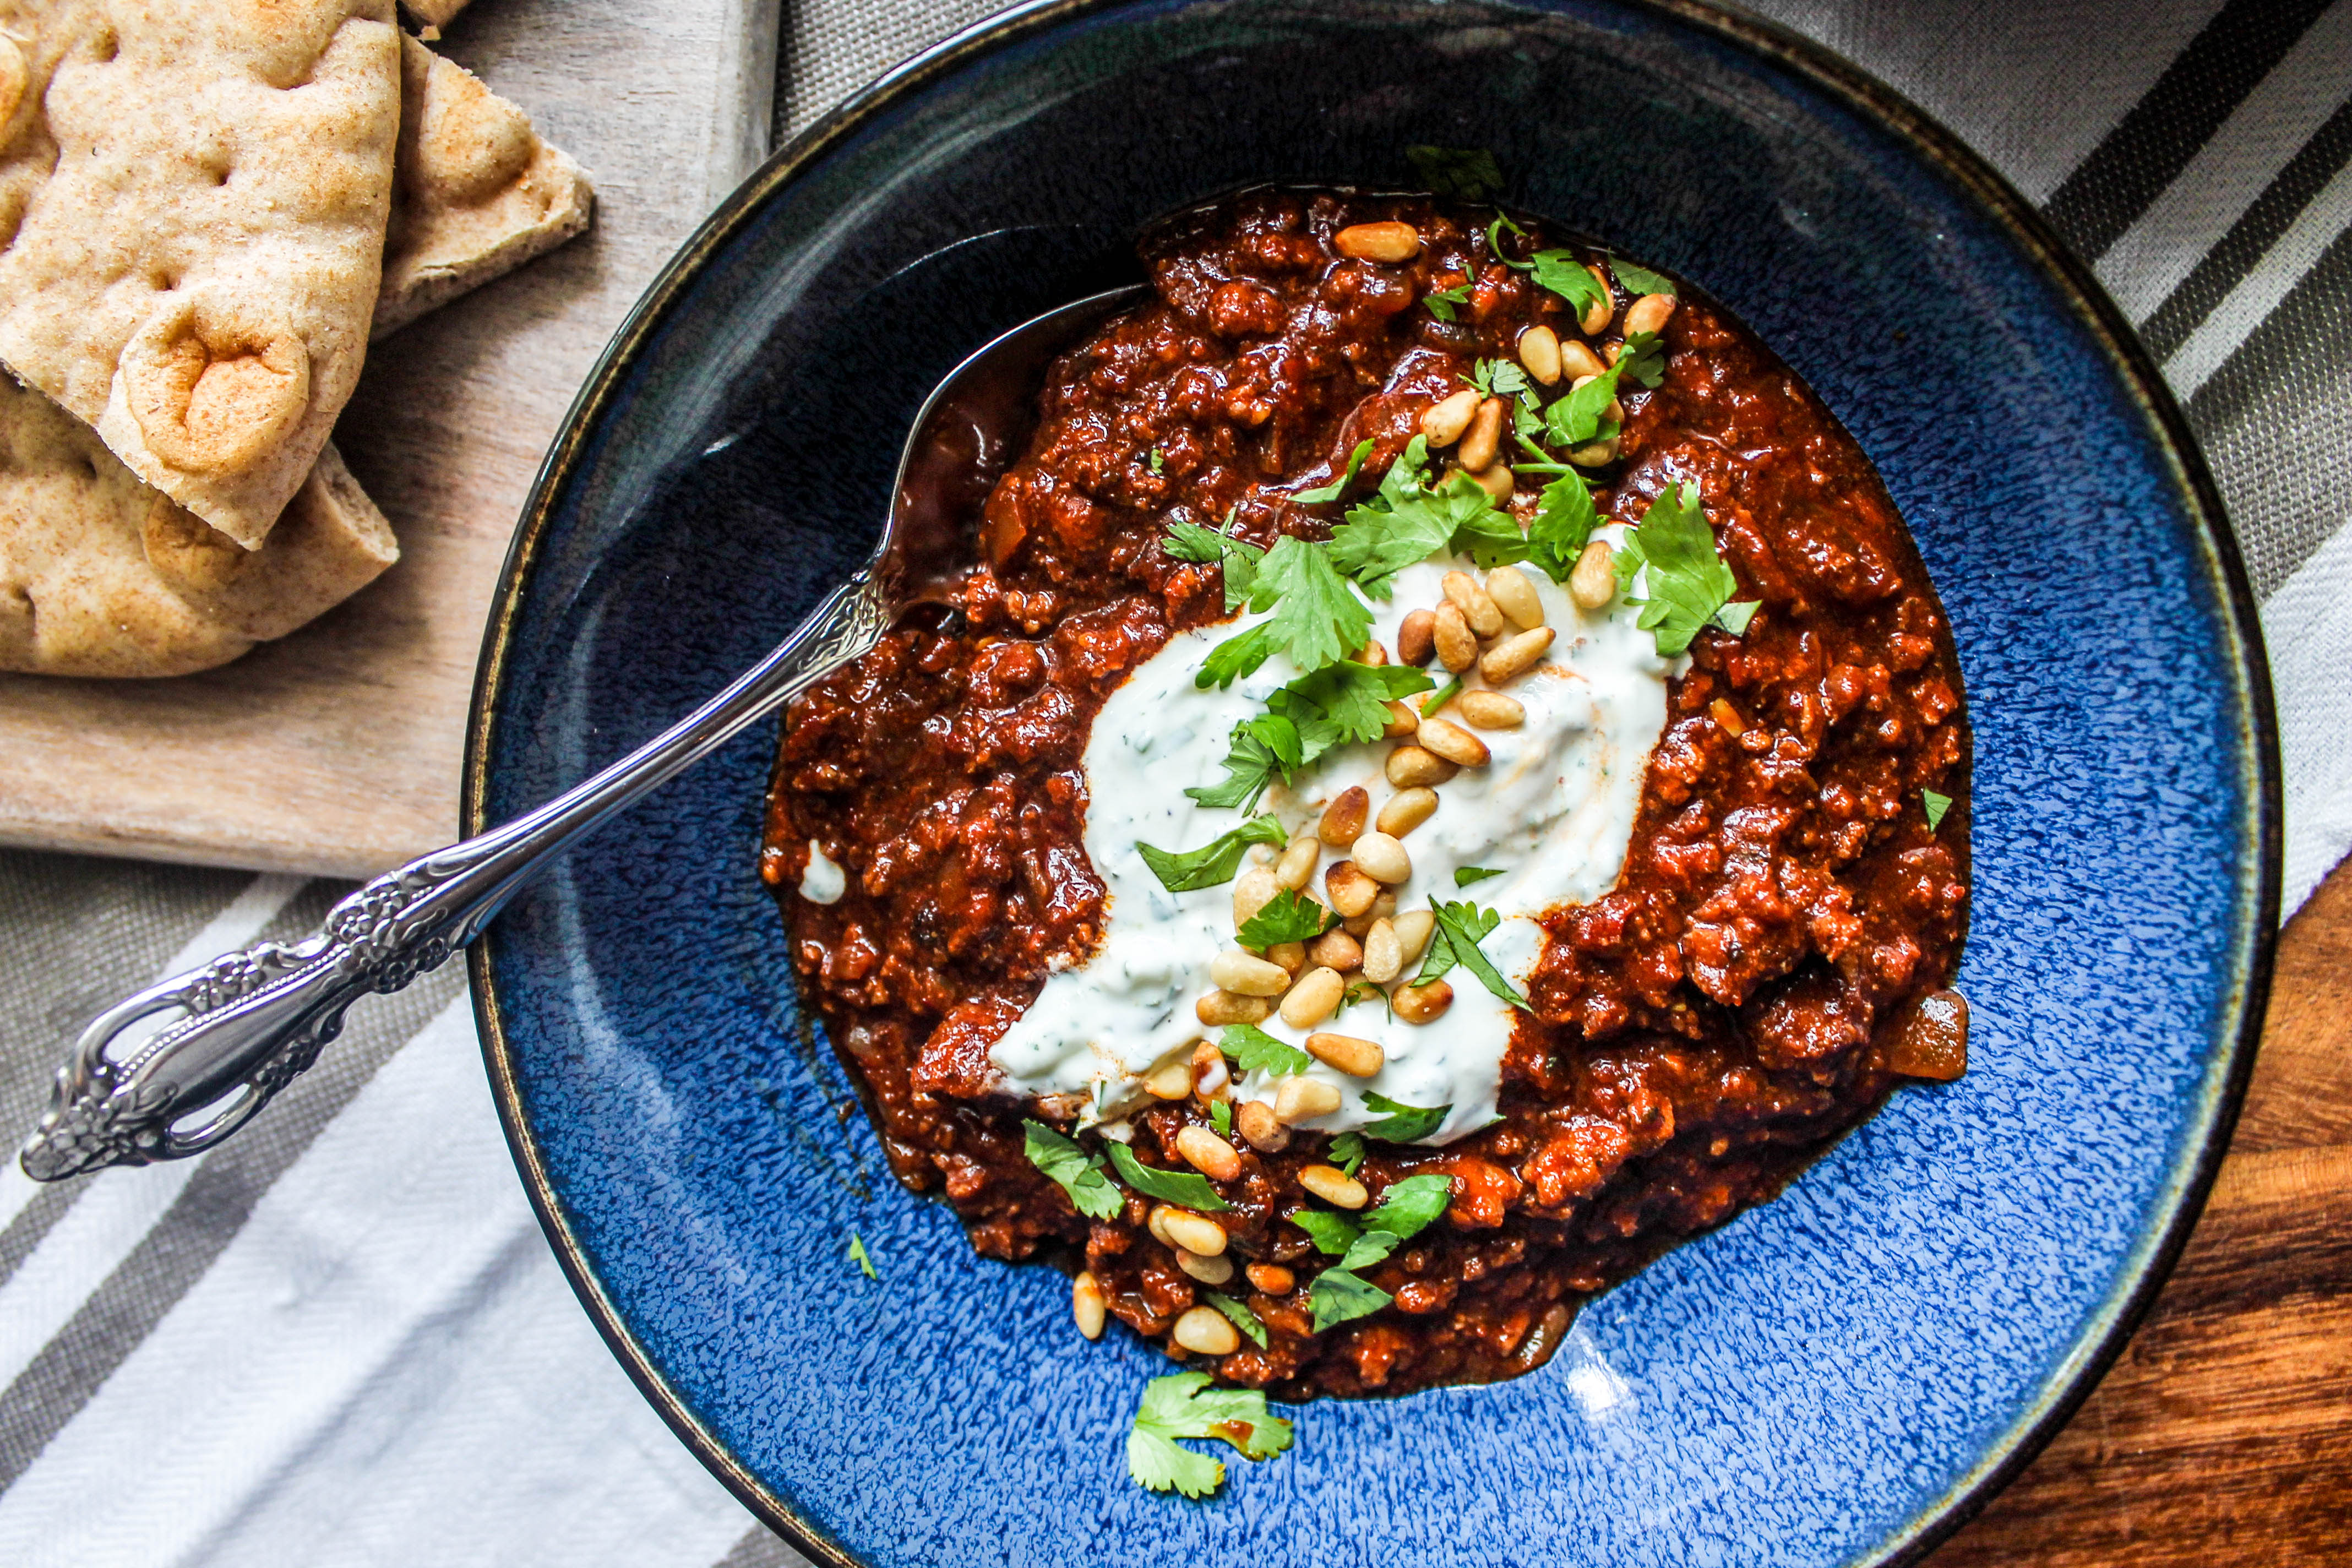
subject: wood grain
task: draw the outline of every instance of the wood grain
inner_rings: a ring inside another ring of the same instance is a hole
[[[396,527],[404,559],[375,584],[319,621],[217,671],[168,681],[100,682],[0,674],[0,843],[349,877],[375,873],[454,838],[466,706],[488,598],[524,496],[566,408],[615,327],[671,251],[765,151],[779,0],[483,0],[461,16],[438,47],[531,114],[541,132],[587,166],[598,187],[597,220],[588,235],[449,305],[372,349],[360,387],[334,435],[351,467]]]
[[[1928,1560],[1933,1567],[2166,1568],[2245,1563],[2281,1568],[2352,1563],[2352,862],[2336,871],[2284,931],[2270,1010],[2245,1111],[2209,1205],[2175,1273],[2130,1346],[2067,1427],[1986,1511]]]

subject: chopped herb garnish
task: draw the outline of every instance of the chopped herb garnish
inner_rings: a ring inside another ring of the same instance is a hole
[[[1220,1042],[1223,1053],[1233,1059],[1241,1072],[1265,1071],[1271,1076],[1284,1077],[1302,1074],[1311,1067],[1314,1059],[1305,1052],[1285,1043],[1254,1025],[1243,1024],[1225,1026]]]
[[[1252,610],[1270,617],[1214,648],[1194,682],[1201,688],[1230,686],[1233,680],[1251,673],[1277,652],[1285,652],[1301,670],[1316,670],[1364,646],[1371,626],[1371,612],[1335,566],[1325,546],[1285,535],[1256,563],[1247,600]]]
[[[1340,477],[1327,485],[1298,493],[1293,499],[1299,502],[1312,504],[1336,500],[1347,489],[1374,447],[1375,442],[1368,437],[1356,446]]]
[[[1528,1005],[1527,998],[1513,987],[1480,950],[1478,943],[1500,926],[1500,914],[1470,902],[1446,903],[1432,899],[1435,925],[1428,954],[1414,984],[1422,984],[1444,975],[1457,963],[1470,970],[1496,997],[1523,1008]]]
[[[1333,1267],[1316,1277],[1308,1295],[1313,1311],[1312,1331],[1319,1333],[1339,1323],[1370,1315],[1390,1305],[1394,1297],[1366,1281],[1348,1268]]]
[[[848,1244],[847,1256],[863,1272],[869,1280],[878,1280],[878,1274],[860,1236],[853,1232]]]
[[[1387,992],[1379,985],[1370,982],[1360,982],[1348,985],[1334,1014],[1344,1013],[1349,1007],[1379,1000],[1393,1018],[1393,1009]]]
[[[1255,817],[1194,850],[1172,853],[1139,841],[1135,847],[1142,859],[1169,890],[1177,892],[1191,891],[1221,885],[1233,879],[1247,845],[1258,843],[1279,847],[1287,843],[1287,835],[1271,816]]]
[[[1176,559],[1202,563],[1223,563],[1226,611],[1237,609],[1251,595],[1259,564],[1265,552],[1249,542],[1232,536],[1231,531],[1237,519],[1237,513],[1229,516],[1223,531],[1181,520],[1170,523],[1162,545]]]
[[[1225,1316],[1244,1334],[1263,1349],[1268,1344],[1268,1337],[1264,1324],[1247,1306],[1213,1290],[1200,1292],[1206,1301]]]
[[[1474,554],[1486,567],[1525,557],[1526,542],[1515,520],[1494,505],[1492,496],[1465,475],[1456,475],[1433,492],[1413,485],[1409,490],[1394,491],[1384,482],[1381,497],[1350,509],[1344,522],[1334,531],[1329,548],[1333,565],[1357,581],[1369,595],[1384,600],[1391,597],[1394,574],[1441,552]]]
[[[1953,798],[1924,787],[1920,792],[1927,822],[1931,832],[1937,830],[1946,814],[1953,803]]]
[[[1555,447],[1577,447],[1605,435],[1606,414],[1617,396],[1617,384],[1627,361],[1622,356],[1618,363],[1551,404],[1545,412],[1549,441]]]
[[[1320,1211],[1304,1210],[1288,1216],[1308,1234],[1319,1250],[1341,1260],[1318,1277],[1309,1290],[1316,1331],[1374,1312],[1388,1305],[1392,1298],[1363,1279],[1358,1271],[1374,1266],[1442,1215],[1450,1200],[1451,1177],[1427,1173],[1393,1184],[1361,1222]],[[1353,1152],[1359,1164],[1363,1151],[1360,1138]]]
[[[1298,890],[1284,889],[1239,928],[1237,938],[1240,945],[1261,952],[1280,942],[1312,941],[1338,923],[1341,918],[1334,911]]]
[[[1364,1130],[1367,1135],[1388,1142],[1408,1143],[1427,1137],[1440,1126],[1452,1110],[1451,1105],[1432,1109],[1409,1106],[1371,1091],[1365,1091],[1364,1101],[1368,1109],[1384,1113],[1381,1119],[1368,1125]]]
[[[1079,1213],[1096,1219],[1108,1219],[1119,1213],[1124,1202],[1116,1186],[1101,1171],[1101,1155],[1090,1155],[1072,1140],[1034,1121],[1024,1121],[1024,1153],[1033,1164],[1064,1189]]]
[[[1207,1373],[1189,1372],[1156,1377],[1148,1384],[1128,1439],[1127,1455],[1130,1476],[1147,1489],[1164,1491],[1171,1489],[1195,1500],[1215,1491],[1224,1478],[1224,1465],[1210,1457],[1178,1447],[1176,1438],[1219,1438],[1233,1444],[1246,1458],[1263,1459],[1287,1449],[1293,1442],[1292,1423],[1269,1415],[1265,1394],[1255,1390],[1212,1389]]]
[[[1221,1137],[1230,1137],[1232,1129],[1232,1109],[1230,1103],[1223,1100],[1213,1100],[1209,1102],[1209,1114],[1213,1126]]]
[[[1599,279],[1572,253],[1562,248],[1536,252],[1528,265],[1536,284],[1567,300],[1572,311],[1580,318],[1591,306],[1609,299]]]
[[[1644,387],[1654,388],[1663,381],[1664,367],[1664,353],[1658,335],[1654,332],[1634,332],[1624,339],[1618,363],[1623,369],[1622,374],[1631,376]]]
[[[1450,323],[1456,320],[1455,309],[1467,302],[1472,286],[1467,280],[1443,289],[1433,289],[1423,296],[1423,302],[1436,319]]]
[[[1478,867],[1457,868],[1454,874],[1454,881],[1457,889],[1465,888],[1480,881],[1507,874],[1503,869]]]
[[[1738,585],[1730,569],[1717,552],[1716,538],[1701,509],[1696,484],[1671,487],[1653,502],[1617,554],[1616,568],[1621,586],[1642,608],[1636,626],[1654,633],[1656,651],[1669,658],[1685,653],[1698,631],[1711,624],[1735,636],[1744,632],[1756,612],[1757,602],[1731,603]],[[1637,582],[1642,593],[1633,596]]]
[[[1150,450],[1148,460],[1150,470],[1155,474],[1162,473],[1164,466],[1163,454],[1155,447]]]
[[[1528,533],[1528,560],[1558,583],[1567,582],[1599,521],[1589,487],[1580,476],[1568,471],[1544,488]]]
[[[1229,1209],[1231,1205],[1216,1194],[1207,1178],[1195,1173],[1172,1171],[1147,1165],[1125,1144],[1111,1139],[1105,1145],[1122,1181],[1143,1195],[1194,1210],[1215,1211]]]
[[[1488,395],[1513,397],[1530,389],[1531,384],[1525,370],[1517,362],[1502,359],[1482,358],[1475,361],[1467,380],[1472,386]]]
[[[1354,1177],[1365,1156],[1364,1140],[1359,1132],[1343,1132],[1333,1140],[1328,1152],[1330,1163],[1341,1170],[1344,1174]]]
[[[1418,710],[1422,718],[1433,717],[1463,690],[1463,684],[1459,677],[1454,677],[1423,701]]]
[[[1361,1224],[1368,1231],[1383,1231],[1401,1239],[1409,1239],[1440,1216],[1449,1205],[1453,1178],[1441,1173],[1424,1173],[1393,1184],[1383,1193],[1381,1203],[1365,1216]]]
[[[1494,201],[1504,193],[1504,178],[1492,153],[1484,149],[1460,149],[1422,144],[1406,147],[1405,156],[1419,180],[1439,197],[1471,203]]]
[[[1229,752],[1222,763],[1229,776],[1221,784],[1188,787],[1183,794],[1203,806],[1253,810],[1276,773],[1289,773],[1303,764],[1303,747],[1297,727],[1286,719],[1263,713],[1236,725],[1231,734]]]
[[[1350,1218],[1324,1210],[1302,1208],[1287,1217],[1307,1233],[1320,1251],[1334,1257],[1343,1256],[1360,1234],[1360,1227]]]
[[[1675,298],[1677,291],[1672,280],[1656,272],[1612,256],[1609,258],[1609,265],[1620,285],[1632,295],[1661,294]]]

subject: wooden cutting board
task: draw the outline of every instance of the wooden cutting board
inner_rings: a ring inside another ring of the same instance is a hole
[[[0,843],[352,878],[377,872],[455,838],[461,751],[471,679],[490,594],[529,486],[571,400],[624,315],[675,247],[767,153],[780,0],[476,0],[436,46],[528,110],[541,132],[587,167],[598,188],[595,223],[584,237],[454,302],[371,349],[362,381],[334,435],[351,468],[394,525],[404,557],[382,580],[317,622],[214,672],[170,680],[108,682],[0,674]]]

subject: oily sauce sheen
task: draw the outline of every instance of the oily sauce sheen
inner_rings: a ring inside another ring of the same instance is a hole
[[[1763,605],[1743,637],[1703,630],[1670,697],[1621,880],[1594,904],[1557,910],[1502,1071],[1501,1121],[1439,1150],[1373,1142],[1360,1177],[1372,1192],[1423,1171],[1454,1177],[1448,1213],[1366,1274],[1394,1305],[1315,1335],[1307,1289],[1326,1260],[1284,1215],[1309,1204],[1295,1173],[1327,1158],[1328,1139],[1302,1132],[1277,1154],[1240,1147],[1242,1174],[1219,1184],[1234,1262],[1295,1266],[1292,1289],[1269,1295],[1238,1271],[1224,1288],[1264,1321],[1271,1343],[1197,1363],[1287,1398],[1393,1392],[1518,1374],[1549,1356],[1577,1305],[1681,1240],[1772,1195],[1811,1159],[1875,1110],[1896,1079],[1895,1047],[1923,997],[1949,984],[1966,931],[1968,729],[1947,620],[1900,519],[1855,443],[1788,369],[1718,307],[1686,289],[1664,331],[1665,379],[1654,391],[1623,381],[1621,458],[1591,473],[1603,515],[1631,521],[1669,484],[1696,483],[1743,598]],[[902,629],[793,706],[773,780],[761,870],[782,901],[803,994],[866,1089],[894,1171],[910,1189],[943,1191],[983,1254],[1089,1268],[1118,1320],[1160,1341],[1202,1290],[1148,1229],[1139,1195],[1112,1221],[1088,1221],[1023,1154],[1024,1115],[1070,1130],[1078,1108],[992,1093],[991,1046],[1058,965],[1083,962],[1102,933],[1105,895],[1083,846],[1089,724],[1108,694],[1173,633],[1223,617],[1218,568],[1171,559],[1160,541],[1171,520],[1219,525],[1234,508],[1244,538],[1326,537],[1345,503],[1300,506],[1284,493],[1334,479],[1357,441],[1375,440],[1358,498],[1412,438],[1420,413],[1537,321],[1575,338],[1570,307],[1484,249],[1488,210],[1403,197],[1255,192],[1175,222],[1145,245],[1156,295],[1054,366],[1028,452],[989,494],[952,631]],[[1422,254],[1394,265],[1341,258],[1331,237],[1347,225],[1396,218],[1420,230]],[[1147,1163],[1180,1169],[1179,1129],[1209,1119],[1194,1099],[1137,1112],[1132,1149]],[[796,896],[813,839],[847,875],[834,904]],[[1418,305],[1427,292],[1470,282],[1451,324]],[[1922,788],[1955,798],[1937,831],[1924,817]],[[1541,476],[1509,503],[1525,521]]]

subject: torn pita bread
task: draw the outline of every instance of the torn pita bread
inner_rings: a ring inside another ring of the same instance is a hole
[[[403,41],[403,107],[382,288],[375,307],[373,335],[381,338],[445,302],[563,242],[588,226],[593,192],[584,173],[567,155],[539,138],[522,110],[492,93],[473,75],[404,35]]]
[[[304,624],[369,583],[398,557],[392,531],[329,445],[260,550],[248,552],[135,478],[84,424],[41,395],[0,375],[0,669],[73,676],[122,678],[177,675],[215,667]]]
[[[446,26],[466,7],[469,0],[402,0],[404,8],[425,24],[436,27]]]
[[[309,473],[357,378],[378,291],[399,112],[399,38],[388,0],[0,0],[0,31],[10,32],[25,80],[0,157],[0,218],[12,194],[25,197],[0,258],[0,361],[89,424],[133,472],[247,550],[259,546]]]

